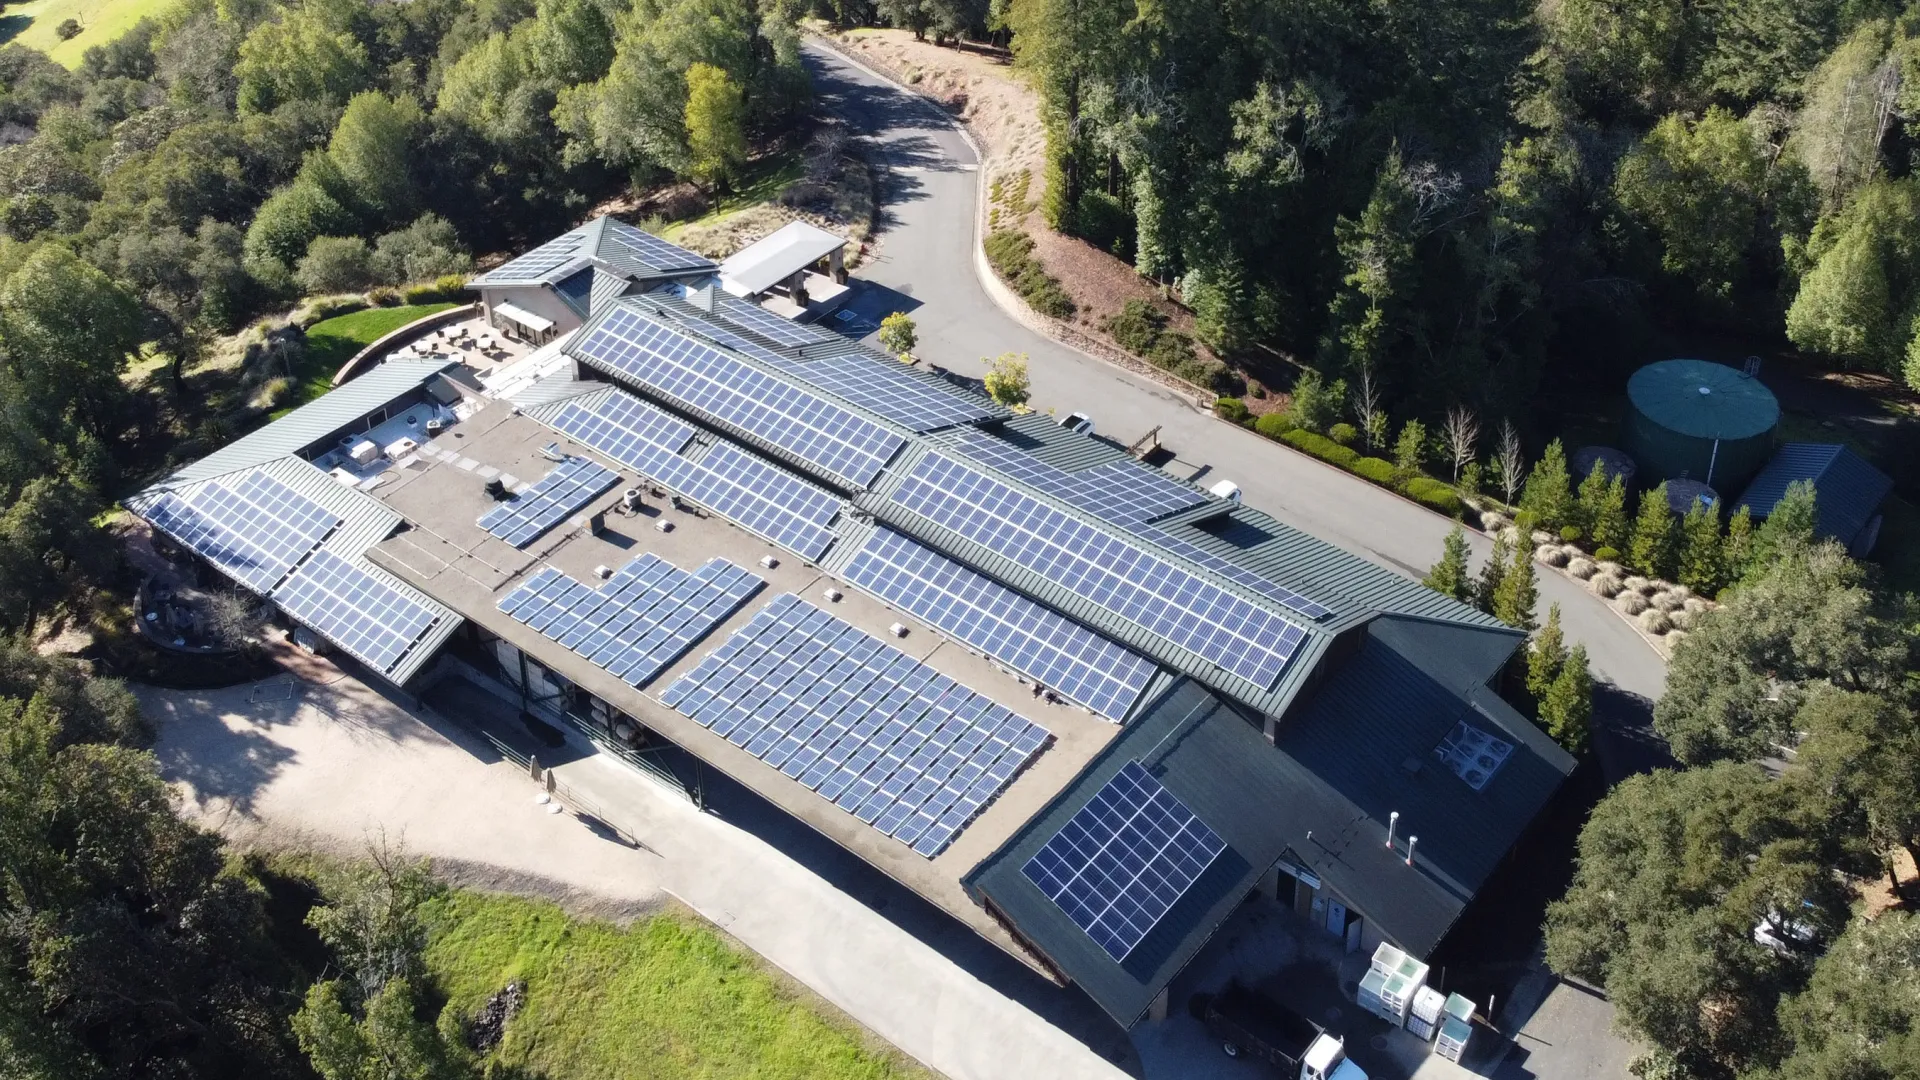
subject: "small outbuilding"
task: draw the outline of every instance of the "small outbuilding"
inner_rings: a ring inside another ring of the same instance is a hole
[[[1628,410],[1622,426],[1622,446],[1640,464],[1644,487],[1665,479],[1690,478],[1723,490],[1734,490],[1757,473],[1770,454],[1781,411],[1773,394],[1755,376],[1720,363],[1680,358],[1648,365],[1635,373],[1628,382]]]
[[[773,312],[793,319],[810,312],[816,316],[842,298],[846,293],[844,255],[847,239],[798,219],[728,257],[719,267],[719,283],[728,294],[755,302]]]
[[[1811,481],[1815,489],[1817,534],[1837,540],[1861,557],[1871,550],[1879,529],[1878,508],[1892,488],[1892,479],[1842,444],[1788,443],[1772,458],[1733,505],[1747,506],[1756,522],[1769,516],[1792,482]]]

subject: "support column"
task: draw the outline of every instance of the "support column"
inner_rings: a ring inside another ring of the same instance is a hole
[[[1168,988],[1164,987],[1153,1000],[1148,1011],[1149,1020],[1156,1023],[1164,1021],[1168,1014],[1169,992]]]

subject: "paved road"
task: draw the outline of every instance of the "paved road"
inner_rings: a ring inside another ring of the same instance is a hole
[[[982,359],[1011,350],[1028,354],[1035,406],[1091,414],[1101,433],[1128,442],[1159,424],[1162,442],[1183,461],[1209,466],[1208,478],[1229,478],[1241,486],[1245,501],[1298,528],[1399,571],[1418,576],[1437,558],[1450,522],[1397,496],[1198,410],[1180,395],[1035,332],[1000,308],[977,278],[973,258],[976,202],[983,184],[976,152],[948,118],[931,104],[816,43],[807,44],[807,60],[823,103],[871,141],[886,172],[878,260],[861,269],[860,277],[895,291],[899,306],[911,310],[920,331],[917,353],[930,362],[976,377],[985,371]],[[1542,569],[1541,604],[1559,602],[1570,638],[1587,644],[1596,676],[1611,685],[1598,704],[1606,736],[1597,742],[1606,773],[1614,778],[1656,762],[1663,756],[1646,736],[1647,713],[1664,686],[1665,663],[1633,629],[1577,583]],[[1475,557],[1483,557],[1490,544],[1474,535]]]

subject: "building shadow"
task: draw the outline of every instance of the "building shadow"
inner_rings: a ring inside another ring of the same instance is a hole
[[[857,341],[876,332],[884,318],[896,313],[910,313],[922,306],[922,302],[903,292],[869,280],[856,278],[849,280],[850,297],[831,315],[820,321],[822,325]]]

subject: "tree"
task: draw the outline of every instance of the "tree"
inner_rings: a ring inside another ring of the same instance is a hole
[[[1821,789],[1835,792],[1846,807],[1860,818],[1862,834],[1877,853],[1900,848],[1920,867],[1920,724],[1911,708],[1883,693],[1844,690],[1815,684],[1794,719],[1793,727],[1806,735],[1797,748],[1795,761]]]
[[[1724,560],[1717,504],[1710,508],[1697,495],[1680,525],[1680,545],[1678,561],[1678,582],[1706,597],[1716,595],[1724,582],[1723,574]]]
[[[340,236],[353,234],[357,228],[355,216],[332,192],[334,168],[326,158],[315,156],[295,181],[277,190],[260,206],[246,232],[244,251],[250,266],[266,261],[275,262],[290,270],[306,252],[314,238],[325,235]]]
[[[1496,479],[1504,494],[1504,502],[1510,506],[1514,505],[1525,475],[1525,461],[1519,436],[1510,420],[1502,419],[1499,441],[1493,462],[1497,475]]]
[[[1627,565],[1636,572],[1654,578],[1671,577],[1675,551],[1674,523],[1665,481],[1652,489],[1642,493],[1626,555]]]
[[[284,102],[321,100],[337,107],[367,83],[368,53],[346,27],[353,6],[340,0],[331,0],[283,10],[280,18],[259,23],[241,45],[234,73],[238,80],[238,107],[245,112],[267,113]]]
[[[1748,253],[1755,242],[1768,170],[1768,154],[1750,126],[1725,109],[1714,107],[1692,125],[1678,113],[1659,122],[1621,163],[1614,190],[1622,206],[1647,223],[1663,245],[1661,267],[1682,285],[1721,302],[1729,299],[1746,270]]]
[[[1562,748],[1573,754],[1582,753],[1588,743],[1592,709],[1592,684],[1587,652],[1584,644],[1576,644],[1566,656],[1558,672],[1539,699],[1538,715],[1543,728]]]
[[[370,260],[370,269],[376,279],[394,285],[435,280],[448,275],[462,274],[472,269],[472,260],[463,247],[452,225],[437,214],[425,213],[405,228],[384,234],[377,238]]]
[[[1425,461],[1427,433],[1424,425],[1416,419],[1405,422],[1395,445],[1395,473],[1404,480],[1420,475]]]
[[[1579,483],[1574,496],[1572,514],[1573,524],[1580,528],[1584,536],[1593,541],[1597,547],[1600,543],[1596,536],[1597,527],[1606,511],[1608,502],[1609,478],[1604,462],[1596,459],[1588,473]]]
[[[1838,205],[1881,169],[1881,147],[1891,122],[1901,81],[1898,63],[1888,56],[1888,26],[1883,20],[1862,20],[1849,38],[1832,51],[1808,79],[1805,106],[1786,149],[1805,166],[1829,205]]]
[[[1546,951],[1553,970],[1602,985],[1626,1031],[1669,1052],[1694,1076],[1727,1075],[1759,1062],[1772,1043],[1775,1002],[1802,981],[1817,952],[1846,920],[1852,891],[1833,867],[1858,865],[1818,793],[1799,783],[1775,781],[1756,765],[1731,762],[1676,772],[1661,770],[1626,779],[1595,807],[1579,837],[1576,878],[1565,896],[1548,908]],[[1769,922],[1784,945],[1777,951],[1754,941],[1754,927]],[[1812,932],[1807,941],[1784,925],[1790,921]]]
[[[1298,376],[1291,390],[1287,412],[1296,423],[1310,431],[1322,433],[1337,419],[1343,407],[1346,395],[1344,381],[1338,379],[1328,385],[1317,370],[1307,369]]]
[[[1851,923],[1814,967],[1805,990],[1786,999],[1779,1009],[1781,1025],[1794,1049],[1772,1075],[1839,1080],[1844,1077],[1910,1077],[1916,1058],[1915,1032],[1920,1032],[1920,916],[1908,911],[1892,910]]]
[[[365,288],[372,280],[369,249],[365,241],[357,237],[322,236],[314,239],[296,267],[295,279],[303,291],[311,295],[354,291]]]
[[[418,1018],[419,996],[407,979],[397,979],[387,984],[365,1002],[364,1015],[356,1019],[345,1000],[339,980],[318,981],[308,989],[303,1007],[292,1017],[292,1029],[316,1071],[327,1080],[449,1080],[474,1073],[458,1045]]]
[[[913,348],[917,345],[917,331],[913,319],[904,312],[894,312],[883,318],[879,330],[879,340],[882,347],[903,360],[910,360]]]
[[[1728,522],[1727,530],[1721,545],[1721,581],[1723,585],[1739,582],[1745,578],[1752,560],[1753,538],[1750,507],[1743,503]]]
[[[343,966],[352,984],[350,1003],[370,999],[391,982],[402,979],[419,984],[426,976],[423,959],[428,934],[420,911],[426,903],[444,893],[444,887],[433,879],[428,861],[412,859],[381,837],[368,845],[364,860],[344,867],[323,882],[326,902],[309,911],[308,921]]]
[[[119,557],[111,539],[92,522],[104,509],[101,499],[91,490],[59,477],[43,475],[28,481],[0,514],[0,626],[11,632],[33,633],[40,618],[83,590],[83,586],[106,582]]]
[[[375,221],[394,223],[414,215],[419,198],[411,163],[426,121],[418,102],[408,94],[392,99],[374,90],[353,95],[334,131],[327,151],[343,180]]]
[[[1492,614],[1509,625],[1525,630],[1531,630],[1535,626],[1534,611],[1538,595],[1536,572],[1533,563],[1533,549],[1528,537],[1522,536],[1512,550],[1511,562],[1497,584],[1492,597]]]
[[[1511,563],[1513,547],[1504,536],[1496,535],[1490,554],[1482,566],[1479,576],[1474,585],[1472,596],[1473,605],[1484,613],[1497,616],[1496,599],[1500,594]]]
[[[687,95],[684,117],[690,160],[689,172],[698,180],[725,189],[746,157],[745,102],[742,88],[722,69],[706,63],[694,63],[686,71]]]
[[[1812,480],[1803,480],[1790,483],[1767,517],[1753,534],[1752,553],[1748,565],[1753,572],[1768,573],[1782,561],[1811,548],[1816,540],[1817,494]]]
[[[1462,407],[1450,409],[1442,432],[1452,468],[1452,480],[1458,485],[1463,467],[1474,462],[1476,457],[1476,444],[1479,432],[1478,423],[1472,412]]]
[[[1472,590],[1468,563],[1469,547],[1464,528],[1457,523],[1446,536],[1441,559],[1432,566],[1423,581],[1424,586],[1462,603],[1470,602]]]
[[[1380,371],[1388,360],[1398,327],[1398,307],[1403,303],[1404,281],[1414,257],[1413,222],[1418,204],[1397,144],[1392,148],[1378,170],[1371,197],[1359,219],[1339,218],[1335,227],[1337,247],[1346,274],[1330,308],[1327,335],[1321,348],[1329,363],[1351,372]]]
[[[1534,635],[1528,655],[1526,687],[1536,702],[1542,702],[1567,663],[1568,653],[1560,617],[1560,606],[1556,603],[1550,606],[1546,624]]]
[[[1389,426],[1389,420],[1382,404],[1380,386],[1371,366],[1361,369],[1355,385],[1355,392],[1351,401],[1352,411],[1364,440],[1365,448],[1369,454],[1375,454],[1385,442]]]
[[[144,338],[144,318],[136,300],[106,276],[62,246],[49,244],[37,248],[0,286],[0,345],[18,397],[12,423],[25,425],[43,439],[64,444],[65,425],[73,422],[100,438],[108,437],[128,395],[119,377]]]
[[[1879,178],[1860,189],[1842,209],[1821,219],[1798,254],[1789,244],[1790,267],[1806,266],[1786,317],[1787,336],[1802,349],[1831,356],[1844,364],[1898,374],[1912,331],[1908,323],[1920,282],[1920,181],[1910,177],[1898,180]]]
[[[1542,457],[1529,472],[1519,505],[1521,509],[1533,514],[1543,528],[1554,531],[1574,520],[1573,503],[1566,459],[1560,439],[1553,439],[1547,446]]]
[[[989,396],[998,403],[1017,410],[1025,407],[1030,393],[1027,356],[1023,353],[1007,352],[990,361],[986,361],[988,369],[984,377],[984,386]]]

